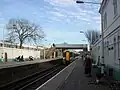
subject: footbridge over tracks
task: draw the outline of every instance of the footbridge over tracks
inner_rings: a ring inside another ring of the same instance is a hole
[[[53,57],[62,56],[64,50],[69,49],[81,49],[86,52],[87,50],[88,52],[87,46],[89,45],[85,44],[70,44],[64,43],[62,44],[52,44],[54,45],[50,47],[52,48],[47,49],[49,50],[45,52],[47,53],[45,54],[46,58]]]
[[[83,51],[87,51],[88,49],[87,50],[88,45],[86,44],[69,44],[63,43],[65,44],[54,44],[54,47],[57,49],[83,49]]]

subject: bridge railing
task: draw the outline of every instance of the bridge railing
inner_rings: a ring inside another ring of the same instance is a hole
[[[55,47],[58,48],[74,48],[78,49],[87,48],[87,44],[64,44],[66,45],[62,44],[56,44]]]

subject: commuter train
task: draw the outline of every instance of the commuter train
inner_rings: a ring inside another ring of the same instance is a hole
[[[71,63],[74,59],[75,55],[74,53],[68,50],[64,50],[63,55],[63,63],[67,65]]]

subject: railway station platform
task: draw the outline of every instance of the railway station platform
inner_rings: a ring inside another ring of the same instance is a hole
[[[93,67],[92,72],[92,77],[86,77],[85,73],[84,75],[84,70],[83,61],[81,60],[76,60],[76,65],[74,69],[70,75],[69,76],[59,88],[59,90],[111,90],[109,86],[108,81],[103,79],[102,81],[104,82],[100,84],[99,85],[95,84],[95,70]]]
[[[0,86],[4,85],[8,83],[13,82],[20,79],[25,77],[39,72],[43,70],[48,69],[51,67],[52,67],[58,63],[63,59],[59,58],[55,58],[53,59],[49,59],[37,60],[33,61],[17,62],[10,62],[0,63]]]
[[[10,68],[15,67],[27,65],[40,63],[45,62],[56,60],[61,58],[53,58],[51,59],[42,59],[31,61],[17,62],[8,62],[0,63],[0,69],[6,68]]]
[[[92,77],[86,77],[86,74],[85,76],[84,71],[83,60],[79,59],[76,60],[65,68],[60,72],[52,78],[36,89],[37,90],[120,90],[120,89],[111,89],[110,84],[108,81],[108,80],[104,79],[103,78],[101,83],[97,85],[95,82],[96,74],[96,68],[92,68]]]

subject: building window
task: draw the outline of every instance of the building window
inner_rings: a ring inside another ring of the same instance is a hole
[[[113,0],[113,4],[114,12],[114,16],[116,16],[118,14],[117,9],[117,0]]]
[[[118,36],[118,56],[120,59],[120,36]]]
[[[98,46],[98,52],[100,50],[100,46]]]
[[[101,21],[102,28],[102,32],[104,29],[104,15],[102,13],[101,18],[102,23]]]
[[[109,57],[109,41],[107,41],[106,45],[107,43],[106,47],[107,45],[106,50],[108,52],[106,52]]]
[[[107,27],[107,13],[105,11],[104,18],[103,22],[104,20],[104,29],[108,28]]]
[[[109,41],[107,41],[107,48],[109,45]]]
[[[114,59],[116,62],[116,38],[114,38]]]

